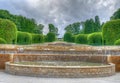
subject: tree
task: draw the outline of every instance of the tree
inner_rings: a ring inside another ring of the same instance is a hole
[[[49,24],[49,32],[51,33],[55,33],[56,37],[58,34],[58,28],[53,25],[54,24]]]
[[[95,16],[95,23],[94,32],[102,31],[101,30],[101,26],[99,18],[99,16]]]
[[[79,34],[80,32],[80,22],[76,22],[74,23],[69,25],[65,27],[66,32],[69,32],[75,35]]]
[[[43,30],[44,26],[43,24],[39,24],[35,27],[34,32],[34,33],[41,34],[43,34]]]
[[[95,16],[95,20],[91,18],[92,19],[87,19],[85,22],[81,22],[82,27],[83,29],[83,33],[87,34],[95,32],[100,32],[101,30],[101,26],[99,18],[99,16]]]
[[[94,24],[94,20],[92,19],[88,19],[90,20],[86,20],[84,23],[84,33],[87,34],[94,32],[94,26],[95,28]]]
[[[3,19],[8,19],[12,21],[16,24],[18,31],[23,31],[23,32],[30,32],[30,33],[35,33],[36,28],[37,24],[36,21],[34,19],[27,18],[21,15],[14,15],[9,13],[9,11],[6,10],[0,10],[0,18],[3,18]],[[39,27],[39,25],[38,26]],[[38,29],[38,28],[37,29]],[[38,30],[39,31],[39,30]],[[40,32],[41,33],[41,32]]]
[[[56,40],[56,37],[55,33],[49,32],[46,36],[46,41],[48,42],[52,42]]]
[[[112,20],[116,19],[120,19],[120,8],[115,12],[114,12],[112,16],[109,18]]]

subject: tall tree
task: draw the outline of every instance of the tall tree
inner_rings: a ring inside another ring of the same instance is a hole
[[[99,16],[95,16],[95,23],[94,32],[102,31],[101,30],[101,26]]]
[[[65,27],[66,32],[69,32],[75,35],[79,34],[80,32],[80,22],[76,22],[72,24],[69,24],[69,25]]]
[[[58,28],[53,25],[54,24],[50,24],[48,25],[49,27],[49,32],[51,33],[55,33],[56,37],[58,34]]]
[[[43,30],[44,26],[43,24],[38,24],[34,30],[34,33],[41,34],[43,34]]]
[[[93,19],[89,19],[85,21],[84,24],[84,33],[87,34],[94,32],[94,26],[95,28],[94,24],[94,20]]]
[[[5,10],[0,10],[0,18],[7,19],[11,20],[12,21],[16,24],[18,31],[28,32],[33,33],[34,33],[34,31],[36,28],[37,24],[34,19],[27,18],[21,15],[14,15],[9,13],[9,11]]]
[[[112,16],[109,18],[112,20],[116,19],[120,19],[120,8],[115,12],[114,12]]]

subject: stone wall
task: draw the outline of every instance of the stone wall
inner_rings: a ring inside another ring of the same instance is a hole
[[[5,62],[11,61],[11,58],[9,54],[0,54],[0,69],[5,69]]]
[[[107,63],[107,56],[99,55],[94,55],[94,56],[87,54],[76,55],[74,54],[62,55],[58,54],[60,55],[56,54],[37,54],[39,55],[35,54],[37,55],[33,54],[28,54],[30,55],[26,54],[15,54],[13,60],[13,62],[30,61],[81,61],[90,62],[103,63]]]
[[[38,66],[32,65],[34,66],[30,65],[32,66],[28,65],[23,65],[13,64],[8,62],[7,64],[6,62],[6,70],[4,70],[8,73],[16,75],[22,75],[33,76],[48,77],[69,77],[73,78],[78,77],[99,77],[106,76],[110,76],[115,74],[115,68],[113,64],[102,66],[96,66],[92,67],[94,66],[88,67],[90,66],[86,67],[80,67],[76,66],[78,67],[73,66],[75,67],[69,66],[70,67],[60,66]]]
[[[110,63],[114,63],[115,64],[115,68],[117,72],[120,72],[120,56],[111,55],[113,56],[108,56],[108,62]]]

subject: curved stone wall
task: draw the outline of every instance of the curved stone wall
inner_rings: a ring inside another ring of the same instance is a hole
[[[77,77],[99,77],[106,76],[110,76],[115,74],[115,67],[114,67],[115,65],[113,64],[101,66],[83,66],[85,67],[79,66],[43,66],[27,65],[21,65],[15,64],[8,62],[6,64],[6,70],[4,70],[8,73],[16,75],[20,75],[33,76],[49,77],[67,77],[65,78],[70,77],[72,78]]]

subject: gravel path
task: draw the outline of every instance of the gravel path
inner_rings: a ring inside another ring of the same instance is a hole
[[[116,75],[108,77],[96,78],[47,78],[33,77],[21,76],[17,76],[8,74],[1,70],[0,71],[0,83],[120,83],[120,73],[116,73]]]

